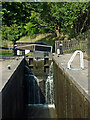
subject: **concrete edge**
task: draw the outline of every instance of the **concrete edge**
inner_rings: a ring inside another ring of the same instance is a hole
[[[17,60],[16,59],[10,64],[11,68],[11,70],[8,70],[7,66],[6,68],[2,73],[2,84],[0,88],[0,92],[2,92],[3,89],[9,80],[12,76],[13,74],[16,70],[21,62],[23,61],[24,57],[25,56],[21,57]],[[4,75],[3,77],[3,73],[7,73]],[[14,64],[14,62],[15,62],[15,63]]]
[[[73,77],[67,70],[68,69],[65,69],[58,63],[56,61],[53,56],[52,60],[55,61],[55,62],[64,73],[67,77],[69,81],[69,78],[71,80],[70,83],[72,82],[79,91],[84,95],[86,99],[90,102],[90,95],[88,93],[88,91],[87,91],[78,83],[76,81]]]

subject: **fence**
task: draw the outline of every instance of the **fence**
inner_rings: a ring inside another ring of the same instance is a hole
[[[87,41],[86,40],[84,41],[80,41],[75,39],[67,40],[69,39],[65,39],[62,41],[55,41],[55,53],[59,47],[60,43],[62,43],[63,47],[63,53],[67,53],[74,52],[76,50],[80,50],[84,51],[82,52],[87,51]]]

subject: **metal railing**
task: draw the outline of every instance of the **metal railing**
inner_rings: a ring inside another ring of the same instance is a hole
[[[76,51],[74,50],[78,50],[87,51],[87,41],[79,41],[75,39],[71,40],[67,40],[59,41],[55,41],[55,51],[56,53],[58,48],[59,50],[60,46],[60,43],[62,43],[63,47],[63,53],[70,53]]]
[[[83,56],[83,52],[80,50],[76,50],[71,57],[67,65],[67,68],[70,69],[71,69],[71,64],[78,52],[79,54],[80,52],[80,68],[83,69],[84,69],[84,65]]]

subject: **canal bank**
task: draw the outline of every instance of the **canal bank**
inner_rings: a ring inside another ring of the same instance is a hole
[[[67,69],[67,64],[69,60],[72,55],[73,54],[69,54],[61,55],[59,57],[55,54],[53,57],[54,70],[54,74],[55,98],[56,111],[57,111],[58,118],[90,118],[90,100],[89,87],[88,70],[88,61],[84,59],[84,70],[76,69],[71,70]],[[71,68],[79,68],[80,63],[79,62],[79,55],[77,55],[74,60],[71,66],[73,67]]]

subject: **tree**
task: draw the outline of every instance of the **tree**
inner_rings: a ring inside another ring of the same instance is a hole
[[[2,4],[2,22],[4,26],[7,25],[8,27],[12,26],[17,25],[17,29],[19,26],[19,30],[18,34],[20,37],[27,34],[31,36],[34,34],[43,33],[49,32],[56,33],[57,37],[60,37],[60,35],[62,32],[66,34],[70,34],[70,37],[73,37],[84,31],[87,26],[87,23],[89,27],[89,19],[90,15],[89,14],[90,10],[90,6],[88,3],[88,2],[67,2],[39,2],[35,3],[33,2],[29,3],[25,2],[6,2]]]
[[[84,29],[86,24],[85,24],[87,21],[89,17],[89,6],[88,2],[84,3],[86,2],[63,2],[59,3],[55,2],[51,3],[45,2],[47,3],[39,3],[39,4],[36,5],[36,3],[31,3],[31,6],[35,9],[33,9],[35,13],[36,17],[35,19],[38,19],[35,21],[37,21],[39,25],[43,27],[44,29],[47,28],[49,32],[56,32],[58,38],[60,36],[60,32],[66,33],[70,33],[71,37],[72,37],[79,34]],[[80,25],[81,21],[78,21],[78,20],[80,17],[82,20],[82,25],[81,23]],[[79,23],[80,24],[77,24],[77,20]],[[76,29],[77,27],[79,30],[79,31]],[[83,15],[86,14],[86,16]],[[38,6],[37,8],[37,5],[39,5]],[[83,19],[81,18],[83,18],[85,19]],[[30,21],[31,23],[31,20]]]
[[[89,5],[87,1],[87,3],[79,2],[74,2],[76,3],[72,2],[66,2],[68,3],[64,2],[66,3],[59,3],[61,4],[57,3],[52,3],[51,6],[51,13],[54,18],[57,22],[57,26],[59,26],[61,32],[65,32],[66,34],[66,32],[71,34],[72,35],[77,34],[76,32],[75,34],[74,24],[78,19],[78,18],[82,17],[83,14],[88,12],[89,13]],[[76,26],[80,28],[78,29],[82,29],[82,25],[81,24]],[[86,15],[87,19],[85,17],[85,22],[89,17],[88,15],[90,14],[88,14]],[[78,34],[80,31],[82,30],[78,31]],[[81,22],[80,20],[79,23]],[[84,21],[83,22],[84,24]]]
[[[16,41],[20,39],[20,30],[19,32],[20,26],[17,26],[17,24],[12,24],[9,28],[7,25],[3,25],[2,28],[2,39],[4,40],[8,40],[13,42],[13,46],[16,42]]]
[[[31,9],[31,7],[30,3],[22,2],[3,2],[2,5],[2,23],[7,25],[8,26],[12,25],[13,24],[18,24],[19,25],[27,23],[29,20],[30,13]]]

